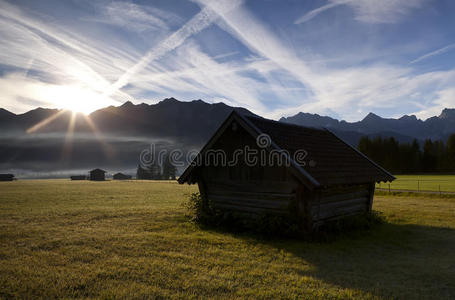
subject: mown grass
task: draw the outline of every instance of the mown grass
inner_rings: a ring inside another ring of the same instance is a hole
[[[74,182],[63,180],[26,180],[0,184],[0,298],[230,298],[331,298],[335,299],[356,298],[434,298],[455,298],[455,197],[437,198],[380,195],[375,198],[374,208],[385,215],[387,223],[372,230],[346,234],[329,243],[306,242],[282,239],[264,240],[249,234],[238,235],[216,230],[202,229],[187,221],[182,203],[197,188],[168,182],[131,181],[127,182]]]
[[[390,189],[405,190],[435,191],[438,192],[440,191],[445,192],[455,192],[455,175],[394,175],[397,179],[390,184]],[[389,189],[389,183],[382,183],[377,185],[375,187]]]

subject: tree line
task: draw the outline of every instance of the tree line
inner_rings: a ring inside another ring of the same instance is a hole
[[[170,156],[166,156],[164,160],[161,164],[154,162],[146,166],[138,165],[136,176],[137,179],[158,180],[176,180],[176,173],[177,169],[171,161]]]
[[[388,138],[376,137],[371,139],[368,137],[362,137],[359,141],[357,149],[387,170],[393,173],[399,173],[403,174],[410,173],[455,173],[455,134],[450,135],[445,143],[441,140],[432,141],[431,139],[426,139],[422,147],[415,138],[412,143],[400,143],[393,137]]]

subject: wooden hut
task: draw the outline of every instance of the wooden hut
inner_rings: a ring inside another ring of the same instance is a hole
[[[13,181],[15,179],[14,174],[0,174],[0,181]]]
[[[119,172],[119,173],[114,174],[113,177],[114,180],[128,180],[132,179],[132,176],[131,175],[127,175]]]
[[[87,178],[87,176],[85,175],[74,175],[69,177],[71,178],[69,179],[74,180],[86,180]]]
[[[265,213],[277,214],[296,213],[304,230],[310,231],[331,220],[371,211],[376,182],[395,180],[395,177],[328,130],[305,127],[249,116],[243,116],[236,112],[232,112],[199,153],[195,159],[179,178],[178,183],[198,184],[203,201],[222,211],[233,211],[250,218]],[[260,163],[252,164],[246,159],[246,148],[252,151],[256,149],[256,155],[265,156],[265,160],[259,157]],[[276,164],[276,159],[270,159],[277,153],[286,157],[286,163]],[[223,152],[226,157],[221,161]]]
[[[105,179],[105,173],[107,172],[101,169],[97,168],[98,169],[91,170],[89,173],[89,180],[96,181],[104,181]]]

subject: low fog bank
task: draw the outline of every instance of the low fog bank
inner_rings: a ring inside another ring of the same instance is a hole
[[[150,153],[154,152],[156,156],[161,151],[179,150],[186,154],[190,151],[198,151],[202,145],[195,145],[190,141],[178,138],[156,138],[125,136],[103,136],[91,134],[77,134],[71,137],[64,134],[45,134],[23,135],[14,136],[10,134],[1,134],[0,139],[0,173],[10,173],[15,174],[16,178],[66,178],[72,175],[80,175],[87,174],[90,169],[101,168],[108,172],[108,178],[118,171],[126,174],[135,175],[137,167],[141,160],[141,154],[144,150]],[[178,167],[178,173],[182,172],[185,167]]]

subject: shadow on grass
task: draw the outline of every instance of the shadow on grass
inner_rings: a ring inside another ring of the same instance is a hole
[[[330,242],[311,242],[292,239],[264,239],[259,236],[245,233],[239,234],[229,233],[249,243],[267,245],[291,254],[301,259],[303,263],[311,264],[314,268],[309,270],[295,265],[295,270],[302,276],[309,276],[340,287],[358,290],[378,297],[409,299],[424,298],[455,299],[455,229],[415,225],[400,225],[387,222],[368,230],[355,231],[340,235]],[[207,230],[227,234],[226,230],[204,228]]]

